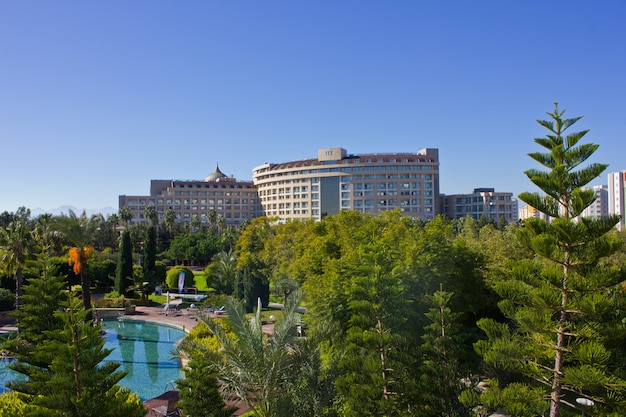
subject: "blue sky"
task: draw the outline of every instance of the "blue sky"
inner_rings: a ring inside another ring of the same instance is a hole
[[[222,172],[249,181],[254,167],[263,163],[315,157],[320,147],[344,147],[352,154],[386,152],[414,152],[425,147],[440,148],[440,192],[448,194],[467,193],[480,186],[515,193],[536,190],[522,172],[539,166],[526,155],[542,149],[532,141],[546,133],[534,120],[546,118],[557,100],[569,117],[584,116],[572,129],[592,129],[584,140],[601,145],[591,161],[611,164],[607,172],[626,169],[624,142],[626,138],[626,3],[622,1],[424,1],[410,0],[230,1],[195,0],[73,1],[4,1],[0,2],[0,142],[2,146],[0,211],[14,211],[19,207],[52,209],[66,204],[81,208],[118,208],[118,195],[149,195],[150,179],[202,179],[219,165]],[[605,174],[593,184],[607,183]]]

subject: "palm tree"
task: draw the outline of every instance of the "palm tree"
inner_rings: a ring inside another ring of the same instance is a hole
[[[62,235],[52,227],[54,216],[48,213],[43,213],[33,220],[33,235],[36,240],[42,242],[45,250],[52,253],[56,256],[60,256],[62,252]]]
[[[149,205],[144,208],[144,216],[148,221],[151,226],[156,227],[158,224],[158,215],[157,211],[155,207],[151,205]]]
[[[94,250],[92,243],[95,234],[101,223],[101,217],[95,216],[88,218],[84,210],[80,218],[71,209],[68,215],[61,215],[55,219],[55,228],[62,233],[66,241],[73,245],[68,251],[69,259],[69,264],[73,266],[73,271],[80,276],[84,306],[88,311],[87,320],[92,320],[91,307],[90,280],[87,265],[87,259],[90,257]]]
[[[19,310],[20,302],[22,296],[23,270],[24,265],[30,255],[33,244],[33,237],[28,222],[29,210],[21,215],[16,216],[14,220],[8,225],[7,229],[0,229],[0,268],[15,279],[16,291],[16,309]]]
[[[201,224],[202,224],[200,219],[199,216],[194,214],[191,218],[190,221],[191,232],[194,233],[201,231]]]
[[[221,234],[221,239],[223,243],[227,246],[229,250],[233,250],[235,246],[238,237],[238,233],[234,228],[229,226],[229,228],[228,226],[222,235]]]
[[[164,222],[166,226],[171,238],[171,236],[173,232],[173,226],[175,222],[177,217],[176,212],[172,209],[171,208],[165,211]]]
[[[128,226],[130,221],[132,221],[133,217],[130,207],[126,206],[119,208],[119,218],[124,222],[126,227]]]
[[[207,212],[206,216],[209,226],[213,229],[215,229],[217,225],[217,217],[218,217],[217,213],[215,209],[211,209]]]
[[[221,236],[222,235],[226,229],[227,225],[227,223],[226,219],[223,215],[219,215],[217,218],[217,222],[218,232]]]
[[[285,378],[292,364],[292,347],[298,337],[296,329],[300,319],[296,311],[301,296],[294,296],[289,299],[289,303],[285,306],[283,318],[276,323],[272,337],[263,334],[260,301],[255,315],[249,320],[242,304],[231,298],[226,301],[225,306],[235,338],[225,333],[218,323],[210,319],[203,319],[204,322],[220,341],[224,360],[214,363],[218,376],[224,383],[227,390],[237,395],[250,407],[253,414],[259,417],[271,417],[276,409],[281,396],[286,390],[288,382]]]
[[[207,284],[211,285],[217,292],[230,295],[232,294],[237,280],[237,259],[233,251],[229,250],[228,252],[222,251],[216,254],[213,258],[211,263],[206,271],[207,280]]]

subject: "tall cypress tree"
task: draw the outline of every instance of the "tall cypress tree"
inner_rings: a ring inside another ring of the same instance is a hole
[[[156,253],[157,249],[156,244],[156,230],[155,226],[151,226],[146,229],[146,236],[144,245],[143,270],[144,280],[148,282],[148,285],[142,291],[144,296],[154,291],[156,284],[157,275],[156,270]]]
[[[125,295],[128,287],[134,283],[133,276],[132,246],[130,232],[125,228],[121,233],[120,240],[120,244],[118,261],[116,273],[115,290],[121,295]]]
[[[517,237],[535,253],[535,259],[515,262],[510,267],[508,277],[492,277],[492,287],[502,298],[499,307],[510,321],[506,324],[484,319],[477,323],[487,334],[488,340],[477,343],[476,348],[490,365],[518,376],[515,383],[504,387],[497,387],[483,395],[483,401],[494,408],[503,407],[507,412],[519,416],[549,413],[550,417],[560,417],[562,407],[578,408],[577,398],[589,398],[595,402],[594,412],[607,413],[625,408],[626,383],[616,374],[621,364],[613,363],[606,341],[611,337],[616,297],[623,297],[616,286],[624,279],[619,269],[607,262],[605,257],[615,252],[620,242],[612,230],[619,220],[616,216],[598,220],[578,216],[595,201],[594,191],[582,188],[601,174],[608,165],[594,163],[580,167],[598,148],[597,144],[581,144],[580,140],[587,134],[588,130],[565,135],[565,131],[581,118],[563,119],[563,113],[556,104],[554,112],[548,113],[551,120],[537,120],[550,133],[534,141],[546,150],[528,155],[548,171],[532,169],[524,173],[543,193],[521,193],[519,199],[552,218],[550,222],[534,218],[526,219]]]

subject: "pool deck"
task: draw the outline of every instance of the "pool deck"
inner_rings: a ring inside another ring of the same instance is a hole
[[[188,312],[186,309],[179,311],[172,311],[165,315],[164,307],[154,307],[136,306],[135,313],[123,316],[130,319],[137,320],[151,321],[156,323],[167,324],[188,332],[198,323],[196,315]],[[0,316],[0,335],[17,331],[15,319],[3,312]]]

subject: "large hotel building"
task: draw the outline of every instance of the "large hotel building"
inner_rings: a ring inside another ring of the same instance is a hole
[[[267,163],[253,169],[253,181],[257,188],[259,197],[266,215],[283,219],[302,219],[309,218],[320,219],[328,215],[336,214],[342,210],[352,210],[375,214],[388,210],[400,209],[405,215],[427,219],[432,219],[438,211],[439,179],[438,149],[423,149],[415,153],[393,153],[352,155],[342,148],[319,149],[317,158],[274,164]]]
[[[494,188],[477,188],[470,194],[466,194],[448,195],[442,196],[445,216],[454,219],[462,218],[469,216],[477,220],[482,217],[497,222],[502,218],[508,223],[518,221],[518,202],[510,192],[496,192]]]
[[[444,213],[444,200],[439,191],[439,162],[438,149],[425,148],[413,153],[383,153],[352,155],[342,148],[319,149],[317,158],[278,163],[266,163],[253,169],[253,181],[239,181],[222,173],[218,168],[203,180],[151,180],[150,196],[119,196],[119,207],[129,207],[133,218],[132,223],[145,222],[144,211],[147,206],[155,206],[161,223],[167,210],[174,210],[180,223],[188,223],[195,215],[203,222],[207,222],[207,214],[212,210],[225,219],[227,224],[236,227],[244,221],[262,216],[275,217],[282,219],[317,219],[336,214],[345,209],[374,214],[397,209],[406,215],[427,220]],[[484,199],[478,205],[462,206],[456,203],[460,196],[449,196],[455,199],[449,214],[453,218],[463,215],[485,214],[489,217],[504,216],[507,221],[516,221],[517,207],[511,193],[496,193],[487,189]]]
[[[129,207],[133,218],[131,224],[148,221],[144,218],[144,211],[147,206],[154,206],[157,211],[159,222],[164,220],[165,212],[171,209],[177,214],[177,221],[188,224],[195,215],[205,224],[207,221],[207,215],[212,209],[220,216],[225,218],[227,225],[236,227],[243,222],[263,215],[262,207],[260,206],[255,185],[251,182],[239,181],[222,173],[218,168],[203,180],[151,180],[150,196],[135,196],[119,195],[119,207]]]

